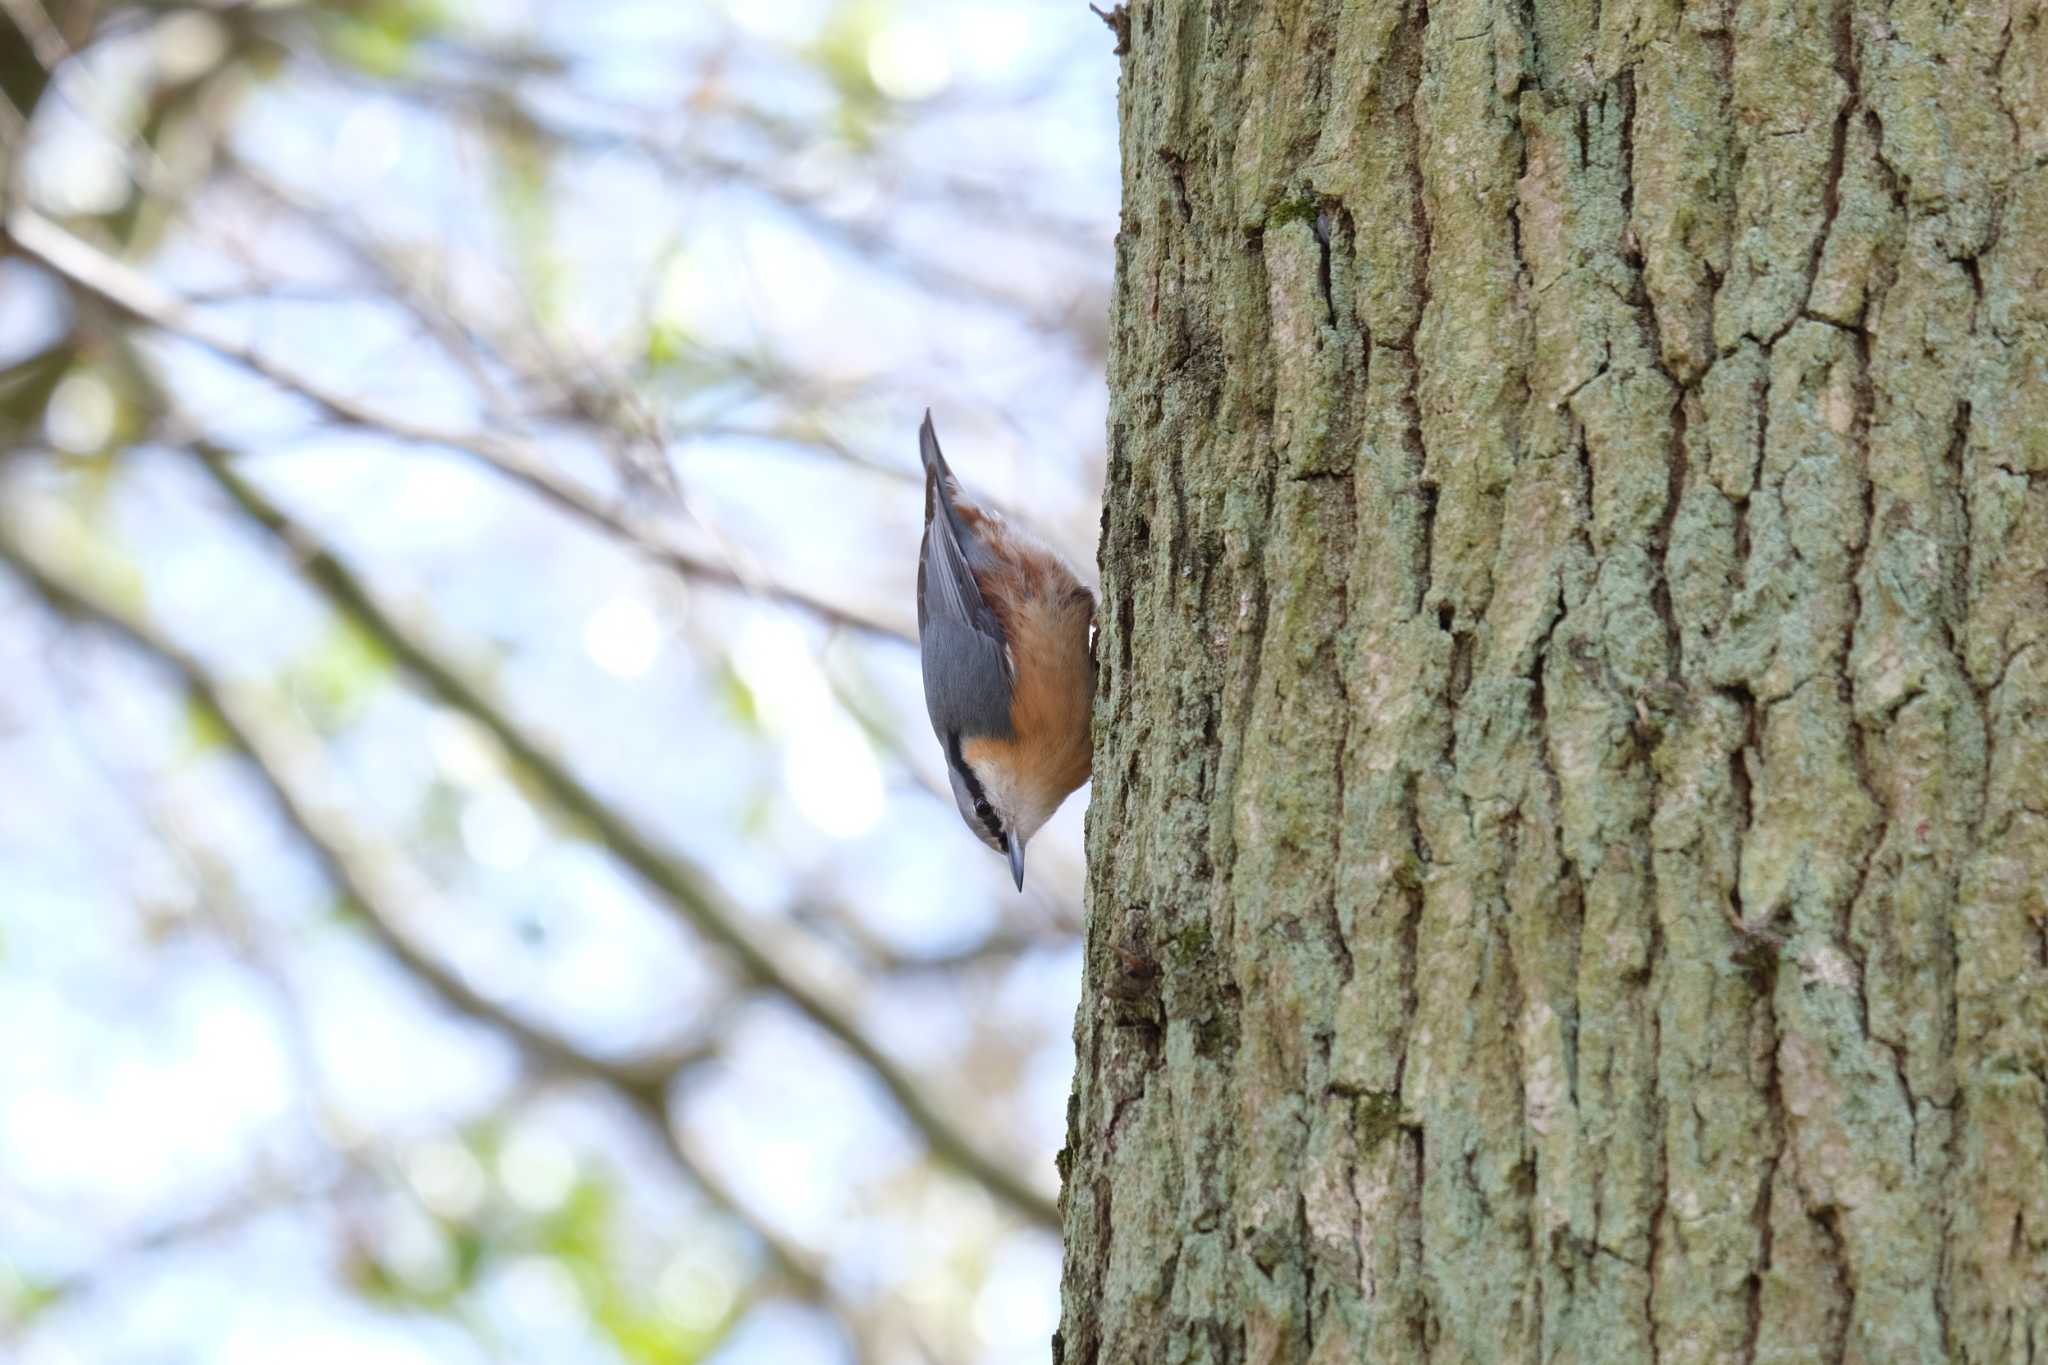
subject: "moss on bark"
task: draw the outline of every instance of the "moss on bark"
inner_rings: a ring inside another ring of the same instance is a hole
[[[1240,7],[1138,0],[1121,85],[1124,197],[1114,309],[1088,952],[1064,1207],[1068,1253],[1060,1356],[1067,1362],[2048,1361],[2048,287],[2048,12],[2034,3],[1611,0],[1532,6],[1489,0],[1281,0]]]

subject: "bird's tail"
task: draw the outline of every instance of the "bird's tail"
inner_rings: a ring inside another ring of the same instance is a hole
[[[951,472],[943,456],[936,435],[930,411],[927,407],[919,432],[920,452],[923,464],[928,472],[935,472],[948,481],[952,479]]]
[[[919,432],[920,454],[926,474],[928,521],[935,501],[958,536],[962,532],[961,521],[955,502],[959,487],[940,449],[929,409],[927,408]]]

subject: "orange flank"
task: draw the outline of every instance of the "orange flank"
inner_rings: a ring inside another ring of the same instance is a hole
[[[1094,599],[1057,558],[992,515],[962,506],[961,513],[1006,571],[977,573],[976,582],[1004,631],[1011,658],[1029,657],[1051,666],[1021,671],[1015,678],[1011,704],[1012,733],[1017,736],[1061,736],[1061,742],[1050,747],[982,736],[963,743],[963,754],[980,769],[985,758],[1000,764],[1034,789],[1056,793],[1055,803],[1088,779],[1091,763],[1089,714],[1095,681],[1089,641]]]

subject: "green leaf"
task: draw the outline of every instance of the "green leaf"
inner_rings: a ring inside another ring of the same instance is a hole
[[[347,6],[331,14],[328,33],[330,43],[337,56],[374,74],[387,77],[402,75],[410,68],[416,46],[446,29],[448,18],[440,5],[429,0],[372,0],[368,3]]]
[[[677,365],[684,357],[688,334],[684,328],[674,322],[656,322],[649,326],[645,346],[645,363],[650,370],[667,370]]]
[[[872,108],[883,99],[871,76],[868,63],[868,46],[882,26],[887,14],[886,7],[871,0],[851,0],[836,7],[821,28],[808,54],[845,100]]]
[[[27,1325],[36,1316],[59,1301],[64,1295],[59,1286],[28,1278],[11,1277],[13,1282],[7,1286],[7,1299],[0,1314],[11,1327],[18,1329]]]
[[[232,734],[218,710],[197,690],[188,688],[185,697],[181,726],[180,757],[187,760],[203,756],[232,744]]]
[[[38,425],[56,385],[71,366],[73,354],[68,338],[64,342],[31,356],[0,372],[0,432],[28,431]]]
[[[139,566],[122,547],[98,532],[94,524],[99,518],[101,500],[92,488],[74,479],[61,486],[57,505],[70,515],[53,518],[39,529],[37,538],[65,573],[88,594],[125,615],[138,618],[146,614],[145,580]]]
[[[555,242],[552,185],[553,158],[549,144],[513,108],[499,110],[499,123],[492,144],[495,194],[510,231],[516,262],[524,278],[525,292],[536,315],[545,321],[559,318],[565,269]]]
[[[617,1197],[611,1185],[601,1178],[587,1177],[579,1181],[563,1204],[543,1220],[540,1246],[563,1263],[576,1280],[593,1323],[628,1359],[652,1365],[688,1365],[705,1357],[731,1328],[737,1308],[737,1296],[725,1305],[721,1317],[707,1325],[691,1326],[663,1309],[645,1285],[621,1272],[616,1253]]]
[[[713,672],[713,683],[720,701],[727,707],[736,723],[752,733],[761,734],[764,729],[760,710],[753,690],[728,660],[720,660]]]
[[[381,641],[351,617],[338,618],[319,644],[285,671],[285,688],[308,714],[315,727],[325,732],[338,728],[358,715],[370,696],[393,676],[396,663]]]

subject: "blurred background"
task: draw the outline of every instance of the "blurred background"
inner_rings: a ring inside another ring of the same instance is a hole
[[[0,1359],[38,1365],[114,1362],[1043,1362],[1057,1314],[1056,1168],[1071,1068],[1084,789],[1032,844],[1024,895],[954,814],[919,692],[912,592],[921,513],[914,430],[928,404],[956,470],[1095,576],[1105,317],[1117,192],[1112,38],[1080,0],[391,0],[196,4],[0,0]]]

